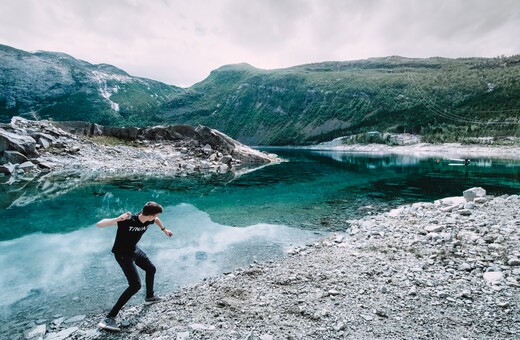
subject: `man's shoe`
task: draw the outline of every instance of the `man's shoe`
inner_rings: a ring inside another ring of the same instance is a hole
[[[98,325],[100,328],[111,331],[116,332],[120,332],[121,330],[120,326],[119,328],[114,318],[108,317],[107,317],[101,321]]]
[[[164,299],[161,298],[156,296],[152,296],[154,297],[146,298],[144,304],[147,305],[148,305],[160,302]]]

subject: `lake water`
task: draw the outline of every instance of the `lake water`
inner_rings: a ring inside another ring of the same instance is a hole
[[[160,294],[168,294],[183,286],[194,284],[205,278],[248,265],[254,261],[265,261],[283,256],[289,249],[314,241],[332,231],[345,229],[347,220],[367,213],[387,210],[401,204],[461,195],[463,190],[476,186],[484,187],[490,195],[520,194],[520,161],[485,158],[473,159],[468,167],[448,159],[433,159],[391,155],[384,156],[339,152],[280,149],[269,149],[287,160],[280,164],[268,166],[233,179],[229,176],[206,178],[149,178],[131,177],[100,181],[74,182],[72,176],[61,180],[59,184],[35,180],[23,185],[15,183],[0,185],[0,218],[3,222],[0,236],[0,310],[3,324],[0,328],[3,335],[28,326],[26,320],[51,320],[59,315],[68,316],[107,312],[127,284],[110,251],[115,234],[115,228],[96,228],[95,223],[103,217],[115,217],[127,210],[138,212],[144,203],[152,199],[166,207],[161,219],[176,235],[169,240],[154,225],[143,237],[140,244],[158,268],[156,290]],[[142,303],[144,289],[131,300],[130,304]],[[47,195],[41,195],[42,190],[52,185],[58,188]]]

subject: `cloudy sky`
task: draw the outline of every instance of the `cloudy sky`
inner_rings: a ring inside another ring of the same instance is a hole
[[[516,0],[87,0],[0,0],[0,43],[28,51],[44,50],[64,52],[92,63],[106,63],[114,65],[133,75],[155,79],[178,86],[189,86],[204,79],[211,70],[226,64],[245,62],[260,68],[271,69],[322,61],[359,59],[379,56],[398,55],[410,57],[426,57],[435,56],[454,57],[511,55],[520,53],[520,1]]]

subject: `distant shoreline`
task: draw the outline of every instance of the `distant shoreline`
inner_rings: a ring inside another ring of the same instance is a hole
[[[392,154],[411,155],[420,158],[428,158],[432,157],[447,158],[469,158],[481,156],[494,158],[520,160],[520,146],[496,145],[464,145],[460,143],[446,143],[440,144],[420,143],[408,145],[391,146],[382,144],[347,144],[324,143],[320,144],[307,146],[295,146],[289,148],[322,151],[335,151],[379,154]]]

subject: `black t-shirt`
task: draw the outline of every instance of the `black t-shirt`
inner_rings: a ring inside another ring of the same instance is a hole
[[[154,223],[156,220],[148,221],[142,223],[139,219],[137,214],[131,216],[131,218],[127,220],[121,221],[117,223],[118,227],[116,236],[112,250],[113,253],[117,255],[129,255],[134,253],[136,249],[136,245],[148,228],[149,225]]]

